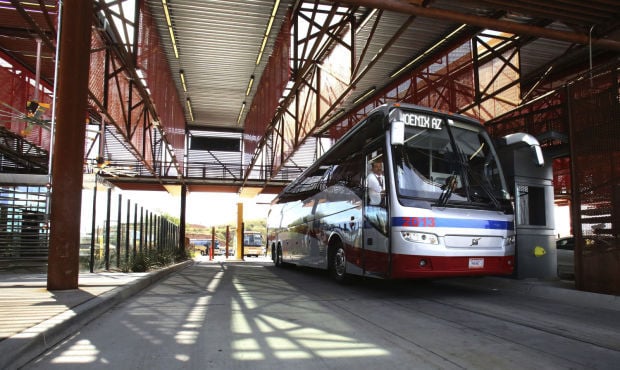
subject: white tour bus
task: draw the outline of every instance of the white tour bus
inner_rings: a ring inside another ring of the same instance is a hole
[[[327,269],[336,280],[343,281],[347,274],[394,279],[454,276],[511,274],[514,268],[515,242],[513,205],[492,140],[479,122],[464,116],[440,112],[414,105],[394,103],[382,106],[372,111],[366,119],[356,125],[319,159],[281,192],[273,201],[267,224],[272,258],[276,266],[291,264]],[[522,142],[534,148],[538,164],[542,166],[542,154],[537,141],[528,134],[514,134],[503,138],[506,144]]]

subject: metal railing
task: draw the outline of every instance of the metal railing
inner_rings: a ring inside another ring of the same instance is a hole
[[[113,187],[108,187],[104,180],[98,178],[98,185],[92,190],[91,209],[91,217],[89,221],[87,214],[88,204],[83,204],[83,212],[82,222],[90,221],[90,232],[82,233],[80,245],[80,257],[81,269],[88,269],[89,271],[118,269],[128,271],[141,267],[137,264],[143,263],[154,264],[172,262],[179,252],[179,226],[164,216],[154,212],[125,197]],[[88,189],[84,193],[84,198],[88,198]]]
[[[47,209],[48,189],[44,186],[33,186],[1,185],[0,190],[0,262],[4,265],[8,263],[39,263],[47,261],[49,237],[49,232],[47,220]]]

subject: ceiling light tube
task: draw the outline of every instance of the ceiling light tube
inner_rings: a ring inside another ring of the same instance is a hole
[[[167,0],[162,0],[162,4],[167,24],[170,35],[173,48],[175,55],[175,56],[178,60],[179,56],[178,51],[176,43],[173,29],[171,21],[171,17],[169,11]]]
[[[173,48],[175,55],[175,56],[178,60],[179,56],[178,51],[175,39],[174,32],[172,28],[173,27],[169,27],[169,31]]]
[[[260,61],[262,57],[263,52],[265,48],[267,40],[267,36],[266,35],[263,39],[263,41],[257,58],[256,65],[259,65]]]
[[[393,78],[397,76],[414,64],[424,56],[426,55],[425,53],[420,55],[395,72],[390,75],[390,78]]]
[[[374,8],[368,15],[368,16],[364,18],[357,28],[356,30],[356,34],[360,32],[372,18],[378,10],[379,9]]]
[[[180,77],[182,85],[184,92],[187,92],[187,88],[185,79],[184,72],[183,70],[180,70]]]
[[[191,121],[193,122],[194,120],[193,112],[192,109],[191,102],[189,98],[187,98],[186,101],[187,106]]]
[[[432,46],[423,53],[419,55],[400,69],[390,75],[390,78],[393,78],[397,76],[424,57],[429,55],[432,51],[442,44],[449,40],[451,37],[455,35],[467,26],[465,23],[445,37],[441,40]]]
[[[275,17],[280,1],[281,0],[276,0],[274,4],[274,6],[272,10],[271,17]]]
[[[372,87],[360,96],[354,100],[353,105],[357,104],[363,100],[371,94],[376,90],[376,87]]]
[[[242,104],[237,121],[237,124],[239,124],[243,113],[246,105],[246,104],[245,100]]]
[[[246,94],[244,95],[248,96],[251,90],[254,80],[254,75],[252,75],[249,81],[248,86],[246,92]]]
[[[266,35],[267,37],[270,33],[272,25],[273,25],[274,17],[270,17],[267,28],[265,36]]]
[[[171,20],[168,7],[167,2],[166,0],[162,0],[162,4],[166,20],[168,27],[172,27]]]
[[[324,129],[325,128],[330,126],[331,125],[339,118],[345,113],[345,109],[341,109],[333,115],[324,123],[318,128],[317,132],[322,132]]]
[[[280,1],[281,0],[275,0],[273,8],[268,23],[266,30],[261,46],[256,62],[256,65],[259,65],[263,53],[273,24],[278,8]]]

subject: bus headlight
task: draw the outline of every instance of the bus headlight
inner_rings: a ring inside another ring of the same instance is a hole
[[[428,233],[413,232],[405,231],[401,231],[401,234],[404,239],[409,242],[413,242],[429,244],[439,244],[437,235]]]

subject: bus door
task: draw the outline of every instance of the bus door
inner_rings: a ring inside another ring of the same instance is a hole
[[[385,162],[385,156],[382,150],[376,150],[366,155],[366,178],[364,187],[365,191],[364,203],[363,242],[363,249],[364,261],[363,266],[365,275],[381,277],[387,277],[389,269],[388,212],[386,194],[386,184],[383,170]]]

